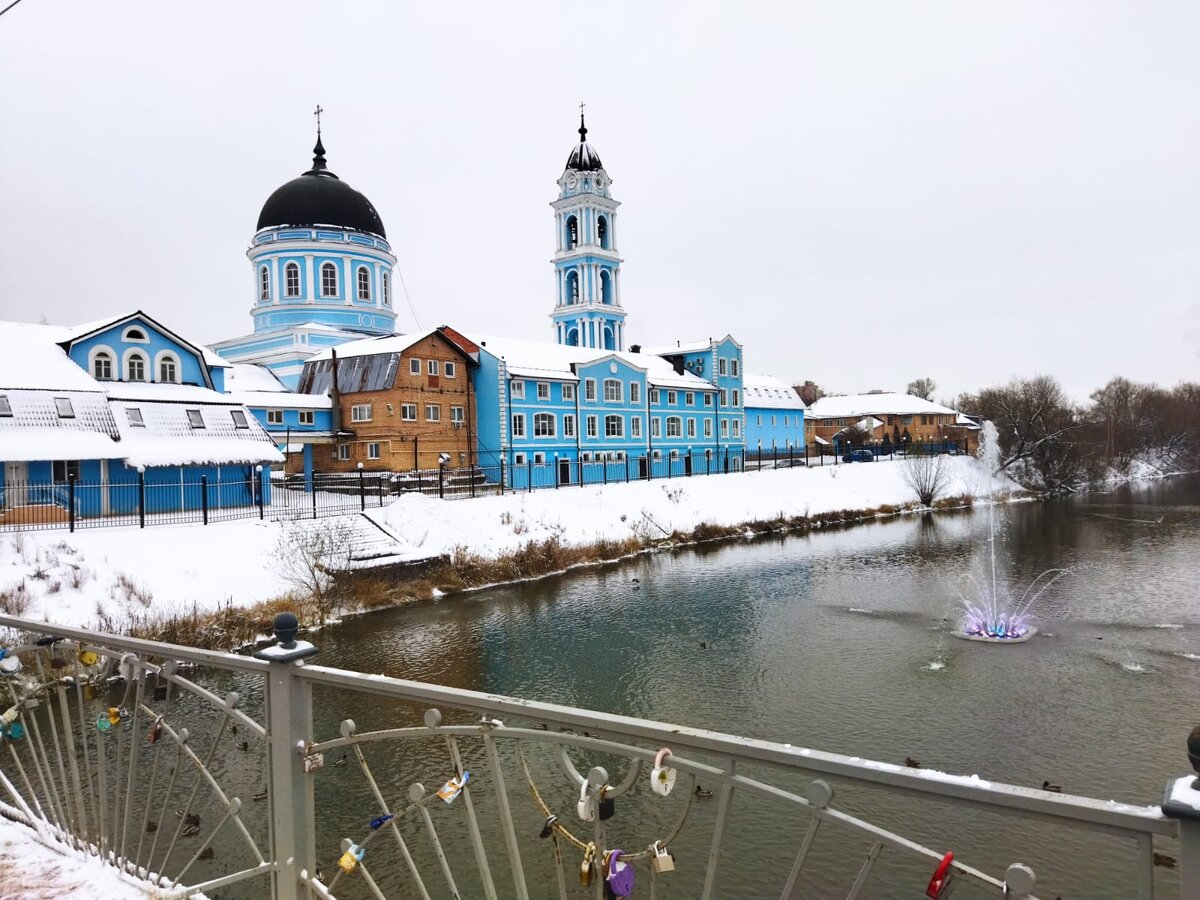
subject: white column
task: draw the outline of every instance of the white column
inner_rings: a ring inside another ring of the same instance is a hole
[[[273,305],[279,304],[281,295],[283,293],[279,278],[280,273],[278,257],[273,257],[271,261],[271,281],[272,292],[271,301]]]
[[[353,264],[349,256],[342,257],[344,267],[343,272],[343,277],[339,279],[341,283],[339,286],[343,292],[345,299],[344,301],[346,305],[351,305],[355,302],[357,295],[357,275],[356,268]]]
[[[316,297],[314,275],[314,258],[312,254],[305,254],[305,267],[307,288],[306,295],[306,302],[311,303],[316,303]]]

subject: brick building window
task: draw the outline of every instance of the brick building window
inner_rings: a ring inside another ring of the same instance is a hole
[[[371,442],[367,444],[367,458],[370,460],[376,460],[380,459],[380,442]]]
[[[372,420],[372,405],[369,403],[365,404],[356,404],[351,406],[351,422],[367,422]]]
[[[416,404],[406,403],[401,405],[401,417],[403,421],[417,421],[417,408]]]

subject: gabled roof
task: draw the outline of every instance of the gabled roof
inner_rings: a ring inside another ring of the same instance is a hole
[[[650,346],[642,347],[641,353],[662,356],[668,356],[699,352],[705,352],[728,339],[740,349],[742,345],[729,333],[722,337],[680,342],[675,345]]]
[[[119,315],[67,328],[65,336],[59,343],[65,349],[69,350],[71,345],[101,332],[120,325],[137,318],[141,318],[152,325],[157,330],[180,345],[194,352],[202,361],[204,365],[223,368],[231,365],[214,352],[205,347],[190,342],[168,328],[156,319],[139,309],[131,313]],[[206,382],[212,385],[206,368],[204,374]]]
[[[7,389],[103,391],[103,386],[72,361],[60,345],[68,331],[64,327],[10,322],[0,322],[0,347],[4,348],[0,356],[0,392]]]
[[[858,418],[868,415],[907,415],[924,414],[957,415],[956,411],[932,402],[914,396],[896,392],[821,397],[810,408],[810,418]]]

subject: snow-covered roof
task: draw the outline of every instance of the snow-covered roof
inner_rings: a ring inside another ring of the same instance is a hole
[[[434,333],[437,329],[429,329],[421,332],[410,334],[398,334],[367,338],[341,344],[333,348],[324,349],[307,358],[311,361],[332,359],[334,351],[339,359],[388,353],[400,353]]]
[[[244,363],[237,363],[231,365],[225,376],[224,386],[227,393],[232,393],[236,391],[275,392],[284,392],[288,390],[269,369],[260,365]]]
[[[283,459],[271,438],[253,416],[248,415],[240,404],[229,403],[192,406],[188,404],[120,401],[113,400],[113,417],[120,435],[121,455],[132,466],[245,464],[279,462]],[[140,425],[135,425],[127,412],[132,407],[140,412]],[[233,416],[234,411],[242,411],[246,427],[239,427]],[[204,428],[193,427],[190,416],[198,412]]]
[[[841,434],[849,429],[854,428],[869,432],[873,432],[885,424],[883,421],[873,416],[866,416],[851,425],[844,428],[836,433]]]
[[[810,418],[858,418],[868,415],[902,415],[925,414],[957,415],[956,411],[924,399],[899,392],[878,393],[822,397],[810,407]]]
[[[791,385],[779,379],[769,376],[745,373],[743,377],[743,404],[747,409],[756,408],[799,410],[806,410],[807,406]]]
[[[0,355],[0,389],[21,389],[103,391],[103,387],[71,360],[58,344],[65,339],[68,329],[54,326],[0,321],[0,346],[4,350]]]
[[[495,356],[503,359],[509,372],[518,377],[574,381],[578,379],[572,369],[573,365],[584,364],[611,357],[645,371],[649,385],[702,392],[717,390],[712,384],[688,372],[678,374],[671,365],[660,357],[646,353],[631,353],[530,341],[505,337],[485,336],[472,333],[465,336]]]
[[[675,345],[669,345],[650,347],[644,347],[640,350],[643,354],[662,355],[668,355],[697,352],[702,352],[710,350],[715,342],[710,339],[697,341],[679,342]]]
[[[205,347],[191,343],[139,309],[131,313],[124,313],[85,323],[64,328],[65,335],[59,339],[60,343],[73,342],[111,327],[116,324],[136,318],[141,318],[153,324],[155,328],[184,345],[200,352],[207,366],[228,367],[230,364],[214,352]]]
[[[306,394],[288,391],[281,392],[261,391],[236,391],[223,395],[231,402],[251,408],[292,409],[316,410],[332,408],[332,401],[328,394]]]

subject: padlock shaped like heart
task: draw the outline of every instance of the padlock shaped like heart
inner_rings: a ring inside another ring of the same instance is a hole
[[[677,777],[676,769],[663,765],[665,758],[672,755],[670,749],[664,747],[657,753],[651,775],[651,789],[660,796],[666,796],[670,794],[674,787]]]
[[[614,895],[620,897],[628,896],[633,892],[635,880],[635,874],[633,866],[620,859],[624,852],[620,849],[614,849],[609,853],[608,862],[607,883],[609,888]]]
[[[596,798],[589,791],[589,785],[586,778],[581,787],[580,796],[577,806],[577,814],[581,821],[588,822],[595,821],[596,813]]]
[[[111,730],[112,724],[107,714],[101,714],[97,720],[97,727],[100,732],[105,733]]]

